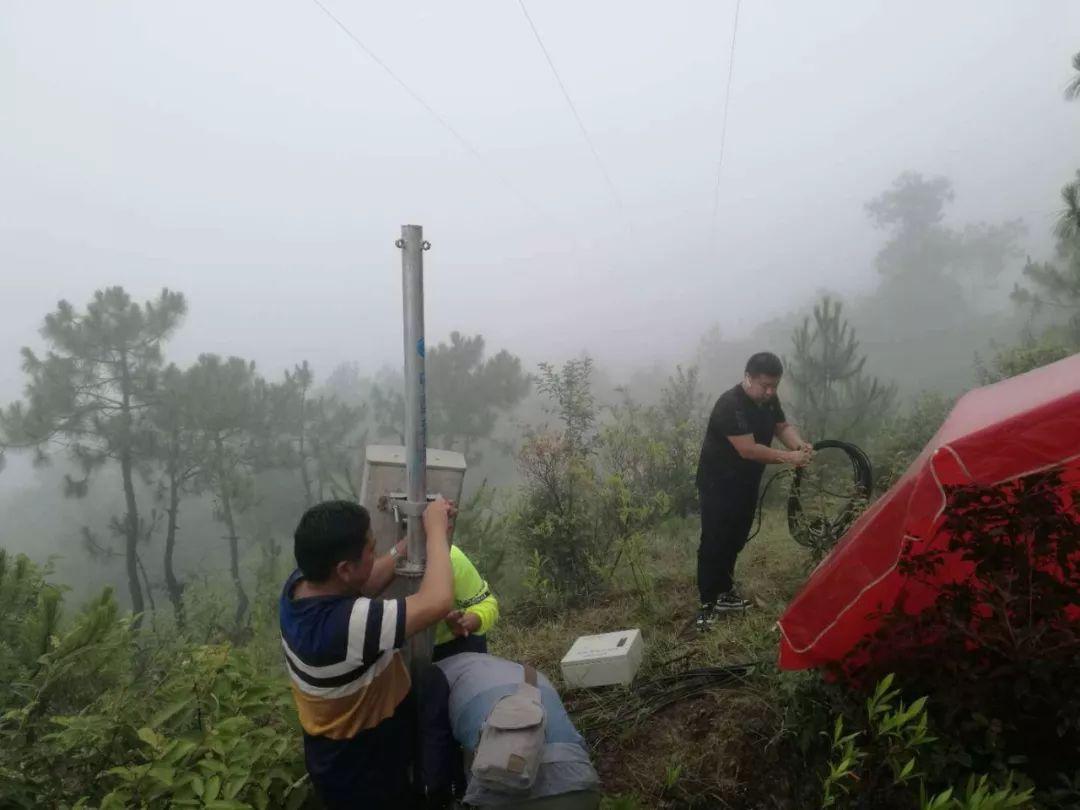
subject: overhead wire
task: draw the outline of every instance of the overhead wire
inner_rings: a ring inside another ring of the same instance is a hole
[[[622,200],[593,141],[563,80],[539,32],[526,7],[524,0],[518,0],[520,7],[527,22],[566,102],[590,151],[600,173],[617,207],[622,210]]]
[[[730,46],[728,72],[723,106],[720,137],[719,154],[717,165],[710,233],[714,236],[718,217],[723,163],[726,145],[726,138],[733,72],[735,56],[741,0],[736,0],[731,42]]]
[[[522,192],[501,172],[487,161],[477,147],[454,127],[449,121],[435,110],[423,97],[408,84],[383,60],[367,45],[337,16],[320,0],[311,0],[314,4],[405,92],[444,128],[448,131],[459,144],[464,149],[478,161],[512,193],[524,204],[544,219],[549,219],[548,215],[528,197]]]

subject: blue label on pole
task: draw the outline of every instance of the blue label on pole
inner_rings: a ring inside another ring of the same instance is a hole
[[[425,355],[424,339],[422,338],[417,341],[416,349],[418,354],[422,359]]]

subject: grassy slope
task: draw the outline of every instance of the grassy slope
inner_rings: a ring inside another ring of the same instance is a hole
[[[710,634],[700,635],[690,627],[697,605],[694,571],[698,529],[694,522],[671,524],[650,538],[648,568],[652,573],[652,593],[644,595],[628,586],[629,577],[619,577],[621,586],[597,603],[532,623],[511,610],[492,636],[492,651],[507,658],[533,663],[562,687],[558,663],[576,636],[639,626],[645,639],[645,659],[635,684],[695,668],[758,661],[768,662],[748,677],[650,713],[632,690],[614,689],[562,693],[593,750],[606,793],[636,795],[643,807],[787,807],[790,792],[771,765],[784,724],[775,707],[777,680],[772,666],[778,638],[774,625],[786,602],[806,577],[809,564],[806,552],[791,540],[779,513],[766,517],[766,527],[740,555],[737,576],[744,594],[756,603],[746,615],[728,617]]]

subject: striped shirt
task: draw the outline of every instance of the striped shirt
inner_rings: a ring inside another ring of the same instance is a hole
[[[327,803],[336,805],[335,796],[354,802],[358,795],[396,781],[388,771],[400,766],[386,755],[398,747],[399,737],[408,735],[407,724],[394,716],[410,690],[409,674],[399,651],[405,640],[405,600],[374,600],[340,595],[293,598],[293,592],[302,575],[297,570],[289,577],[281,594],[279,613],[284,656],[304,736],[307,765],[314,784]]]

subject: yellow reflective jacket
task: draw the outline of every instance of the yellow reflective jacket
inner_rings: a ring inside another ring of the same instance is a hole
[[[497,600],[471,561],[460,548],[452,545],[450,553],[453,576],[455,610],[460,610],[477,615],[480,620],[480,626],[474,635],[485,635],[496,623],[499,613]],[[435,645],[452,641],[455,637],[447,622],[443,621],[436,626]]]

